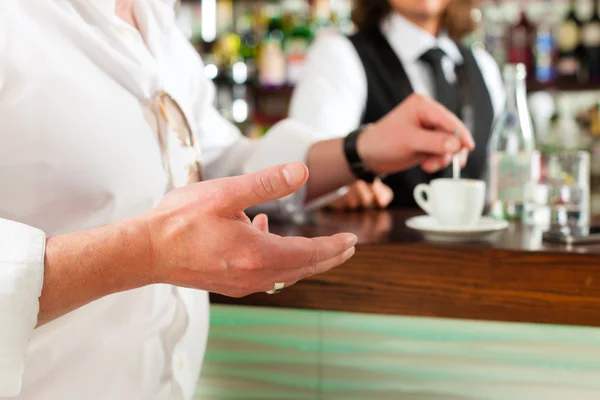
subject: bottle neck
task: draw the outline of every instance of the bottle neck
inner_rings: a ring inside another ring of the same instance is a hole
[[[515,73],[508,73],[505,77],[506,93],[507,97],[506,102],[506,111],[510,117],[511,124],[516,124],[522,136],[525,148],[529,151],[535,150],[535,139],[533,130],[533,126],[528,106],[525,76],[524,71],[515,71]]]
[[[510,110],[514,110],[519,109],[527,105],[527,96],[525,80],[523,79],[519,79],[515,77],[515,78],[505,81],[507,100],[507,108]]]
[[[569,3],[568,14],[566,15],[571,16],[572,16],[575,18],[577,18],[577,14],[576,16],[577,10],[577,5],[575,0],[571,0]]]

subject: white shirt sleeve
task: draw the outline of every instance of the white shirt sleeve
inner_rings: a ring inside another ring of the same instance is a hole
[[[16,222],[0,219],[0,396],[16,396],[20,392],[22,376],[24,371],[24,360],[30,337],[36,325],[43,279],[44,268],[45,234],[39,230]]]
[[[319,140],[322,135],[315,135],[314,130],[296,121],[284,120],[273,127],[262,139],[252,140],[244,137],[234,125],[221,116],[214,106],[215,88],[212,82],[203,74],[204,66],[198,54],[183,37],[181,43],[185,43],[180,52],[181,64],[190,69],[186,74],[191,77],[188,94],[192,107],[188,112],[191,117],[191,125],[197,136],[202,150],[203,174],[204,179],[213,179],[253,172],[272,166],[297,161],[305,162],[309,151],[313,144]],[[301,208],[306,196],[304,188],[281,200],[258,206],[257,211],[286,213]]]
[[[298,83],[292,98],[289,112],[290,118],[308,125],[321,132],[321,139],[328,139],[345,136],[350,132],[359,127],[367,98],[367,83],[366,74],[359,57],[353,45],[346,37],[339,35],[324,38],[316,41],[309,51],[302,79]]]
[[[305,162],[309,151],[313,144],[319,140],[314,134],[314,130],[298,122],[287,119],[273,126],[263,138],[254,140],[244,137],[236,127],[222,117],[214,107],[210,106],[203,122],[212,129],[212,134],[232,144],[228,146],[210,146],[211,157],[204,170],[205,178],[210,179],[245,174],[258,171],[262,169],[277,165],[296,161]],[[301,209],[306,197],[306,186],[292,195],[274,202],[267,203],[257,207],[255,211],[285,214]]]
[[[498,117],[503,110],[505,105],[506,97],[502,76],[499,68],[493,57],[486,51],[482,48],[476,47],[473,50],[473,54],[480,69],[488,90],[491,100],[494,112],[494,116]]]

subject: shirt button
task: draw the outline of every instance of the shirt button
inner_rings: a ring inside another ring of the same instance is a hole
[[[184,369],[185,365],[185,364],[183,360],[184,359],[179,359],[178,366],[178,367],[180,371]]]

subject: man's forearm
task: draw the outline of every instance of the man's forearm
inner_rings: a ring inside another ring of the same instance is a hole
[[[107,295],[143,286],[151,282],[148,257],[151,253],[148,247],[149,240],[145,240],[146,234],[143,224],[133,220],[101,228],[53,237],[47,239],[45,258],[44,277],[38,320],[38,327],[82,306]]]
[[[307,158],[307,165],[309,169],[310,175],[307,186],[307,202],[332,192],[339,188],[357,181],[349,167],[343,151],[343,139],[334,139],[331,140],[319,142],[312,146]]]

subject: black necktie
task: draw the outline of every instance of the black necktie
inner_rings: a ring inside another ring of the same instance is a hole
[[[428,64],[432,69],[434,75],[436,99],[439,102],[455,114],[457,113],[457,95],[454,86],[447,81],[442,64],[442,60],[445,54],[440,48],[432,48],[421,56],[421,60]]]

